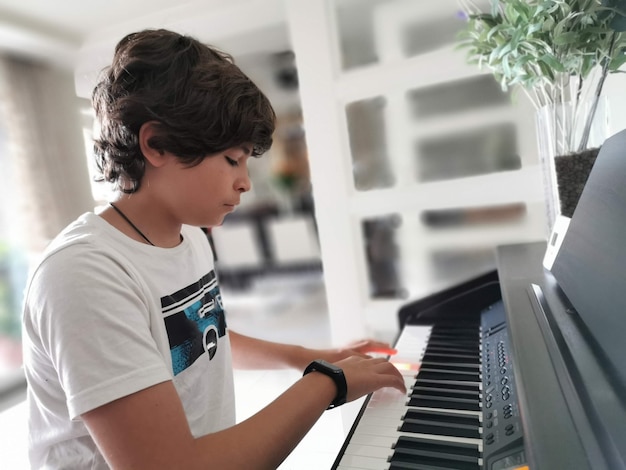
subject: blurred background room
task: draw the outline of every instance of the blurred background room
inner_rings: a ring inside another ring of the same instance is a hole
[[[207,233],[214,246],[229,326],[246,334],[318,347],[343,344],[369,335],[392,342],[398,332],[397,311],[406,303],[494,269],[496,245],[547,239],[547,230],[533,109],[522,94],[512,97],[488,73],[468,64],[456,38],[465,21],[456,1],[394,0],[211,0],[174,2],[163,0],[56,0],[0,0],[0,230],[0,468],[26,468],[25,451],[24,377],[21,371],[20,308],[29,266],[55,234],[78,215],[105,204],[110,194],[107,187],[92,182],[94,171],[90,158],[94,123],[89,98],[98,72],[109,62],[115,44],[126,32],[161,27],[188,34],[227,51],[273,102],[279,119],[272,151],[249,165],[253,188],[237,211]],[[238,418],[243,418],[277,393],[271,386],[255,403],[246,402],[246,390],[271,381],[261,372],[239,374]],[[626,128],[624,77],[614,76],[605,85],[612,104],[611,131]],[[323,464],[305,467],[287,461],[283,468],[324,468]]]

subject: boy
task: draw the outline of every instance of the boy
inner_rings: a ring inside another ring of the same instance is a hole
[[[112,65],[105,70],[92,96],[101,129],[94,148],[103,179],[117,185],[119,197],[99,214],[86,213],[69,226],[52,242],[30,279],[24,310],[25,369],[29,385],[30,456],[32,468],[208,469],[276,468],[331,403],[336,406],[386,386],[405,391],[399,372],[387,360],[369,358],[366,354],[387,345],[365,340],[351,349],[314,350],[253,339],[227,329],[209,243],[199,227],[215,226],[237,206],[243,193],[251,189],[246,167],[249,157],[263,154],[271,145],[275,116],[267,98],[232,62],[230,56],[203,45],[195,39],[164,30],[152,30],[129,34],[117,45]],[[327,360],[307,368],[307,374],[262,411],[235,426],[232,367],[294,367],[302,369],[317,358]]]

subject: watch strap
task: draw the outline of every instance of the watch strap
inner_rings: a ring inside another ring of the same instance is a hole
[[[339,367],[324,360],[318,359],[309,364],[304,371],[303,376],[311,372],[319,372],[331,378],[337,387],[337,393],[335,397],[328,407],[327,409],[331,409],[340,406],[346,402],[347,394],[347,384],[343,370]]]

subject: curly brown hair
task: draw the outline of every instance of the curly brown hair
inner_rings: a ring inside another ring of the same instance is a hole
[[[232,57],[228,54],[201,43],[197,39],[166,30],[143,30],[127,35],[117,44],[111,66],[104,69],[92,95],[92,101],[100,127],[100,135],[94,141],[94,151],[97,165],[101,175],[98,180],[113,183],[123,192],[132,193],[139,189],[145,169],[145,160],[139,146],[138,137],[141,126],[148,121],[156,121],[159,132],[147,142],[154,149],[171,153],[190,166],[198,164],[205,158],[235,146],[252,143],[254,157],[263,154],[271,147],[276,117],[269,100],[247,76],[235,65]]]

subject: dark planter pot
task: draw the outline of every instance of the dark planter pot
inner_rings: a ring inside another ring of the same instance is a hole
[[[573,214],[581,194],[599,152],[599,147],[580,152],[563,156],[557,156],[554,160],[560,207],[560,213],[565,216],[571,218]]]

